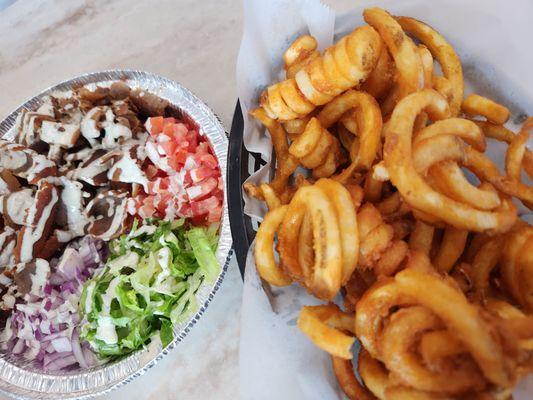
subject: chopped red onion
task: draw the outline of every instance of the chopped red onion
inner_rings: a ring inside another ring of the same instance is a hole
[[[96,269],[103,266],[108,255],[108,249],[104,242],[90,237],[86,237],[69,245],[60,259],[51,261],[52,274],[39,295],[32,294],[25,297],[23,302],[15,304],[12,314],[7,320],[5,326],[0,332],[0,348],[12,354],[23,355],[26,359],[36,362],[45,369],[52,371],[78,366],[85,368],[95,365],[99,362],[94,354],[85,345],[80,343],[79,338],[78,326],[80,319],[77,308],[77,304],[82,291],[83,284],[88,278],[92,277]]]

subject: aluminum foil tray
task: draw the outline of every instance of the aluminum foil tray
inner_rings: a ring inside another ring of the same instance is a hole
[[[84,370],[80,369],[66,372],[44,372],[21,360],[11,357],[7,354],[0,354],[0,393],[14,398],[49,399],[91,398],[103,394],[127,383],[144,373],[175,347],[185,337],[207,308],[221,284],[228,266],[232,244],[227,205],[227,189],[224,195],[224,206],[218,248],[216,255],[221,267],[220,274],[213,284],[203,283],[196,295],[199,308],[189,320],[174,327],[174,340],[163,349],[159,340],[153,340],[147,347],[116,362]],[[176,82],[147,72],[132,70],[111,70],[85,74],[60,83],[43,91],[24,103],[0,123],[0,137],[8,139],[13,136],[13,128],[18,113],[23,109],[36,110],[42,102],[43,97],[54,91],[62,91],[70,89],[74,86],[86,85],[90,88],[98,84],[105,85],[118,80],[124,80],[130,87],[144,89],[165,99],[196,123],[200,128],[200,132],[208,138],[220,165],[222,176],[226,187],[227,156],[228,142],[224,129],[220,121],[208,106],[188,90]]]

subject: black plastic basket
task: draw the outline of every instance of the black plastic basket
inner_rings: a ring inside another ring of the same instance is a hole
[[[243,143],[244,126],[242,110],[239,102],[237,102],[234,114],[230,133],[228,155],[228,167],[227,171],[228,193],[228,204],[231,229],[233,240],[233,245],[241,275],[244,279],[244,274],[248,249],[254,238],[256,233],[253,227],[251,218],[244,214],[244,210],[243,191],[242,186],[245,180],[250,176],[250,172],[257,171],[265,163],[260,154],[247,151]]]

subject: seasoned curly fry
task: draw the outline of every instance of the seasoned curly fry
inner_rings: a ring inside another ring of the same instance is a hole
[[[304,333],[319,347],[336,357],[348,360],[352,358],[351,348],[355,340],[354,336],[343,333],[342,330],[353,332],[353,314],[345,313],[333,304],[321,306],[306,306],[301,309],[297,324],[300,330]]]
[[[370,27],[362,27],[357,29],[324,52],[324,54],[313,59],[303,68],[296,72],[294,77],[270,86],[261,97],[261,105],[269,117],[276,119],[287,120],[304,116],[312,111],[315,107],[326,103],[345,90],[356,86],[367,77],[374,67],[381,51],[381,40],[375,30]]]
[[[435,30],[426,24],[413,18],[407,17],[395,17],[402,28],[408,33],[412,35],[419,40],[425,45],[440,64],[446,79],[450,87],[450,108],[452,116],[457,116],[460,110],[464,88],[462,67],[459,58],[451,45]],[[440,92],[439,88],[434,88]],[[442,85],[438,85],[442,89]]]
[[[377,7],[363,11],[367,26],[357,29],[320,54],[315,39],[307,34],[296,39],[283,56],[287,79],[269,86],[260,97],[260,108],[252,113],[269,129],[278,162],[274,182],[257,186],[246,184],[247,193],[266,202],[270,210],[258,231],[255,253],[257,268],[262,278],[274,285],[300,284],[316,297],[329,302],[340,299],[346,311],[333,304],[302,308],[298,321],[299,329],[319,347],[331,354],[333,370],[342,390],[351,399],[508,399],[519,378],[533,371],[533,227],[520,219],[513,201],[520,200],[526,207],[533,208],[533,189],[523,177],[522,170],[533,179],[533,153],[527,148],[533,118],[527,119],[518,135],[503,126],[510,116],[508,108],[476,93],[464,99],[463,71],[459,58],[450,43],[431,26],[409,17],[396,17]],[[503,174],[487,154],[487,141],[495,139],[507,147]],[[357,377],[351,361],[354,339],[360,340]],[[293,175],[298,165],[308,171]],[[279,264],[274,255],[274,248],[279,254]]]
[[[510,115],[510,111],[504,106],[499,104],[492,100],[476,94],[471,94],[462,102],[461,108],[464,113],[471,116],[482,116],[486,117],[488,121],[497,124],[504,124],[508,119]]]

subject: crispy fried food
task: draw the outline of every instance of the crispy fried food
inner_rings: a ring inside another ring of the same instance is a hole
[[[385,96],[391,88],[394,82],[394,63],[385,45],[382,45],[381,52],[376,65],[367,78],[361,85],[361,90],[368,93],[377,100],[379,100]]]
[[[416,221],[415,227],[409,239],[409,247],[410,249],[419,251],[429,256],[432,245],[435,229],[433,226],[422,221]]]
[[[322,56],[315,57],[303,68],[297,71],[294,77],[268,87],[261,97],[260,104],[270,118],[286,120],[304,116],[312,111],[316,106],[325,104],[344,91],[360,84],[370,73],[376,64],[381,50],[381,39],[374,29],[366,25],[357,29],[326,50]]]
[[[405,269],[396,274],[395,278],[377,283],[368,290],[356,306],[356,334],[372,357],[382,361],[398,382],[418,390],[454,394],[480,390],[489,382],[505,387],[511,383],[512,375],[498,335],[497,329],[482,317],[477,307],[471,304],[457,287],[446,278],[442,278],[432,271],[428,259],[420,253],[413,252],[410,256]],[[470,357],[454,363],[454,368],[443,369],[436,373],[420,362],[412,353],[412,346],[416,344],[415,339],[423,334],[444,329],[454,333],[457,337]],[[447,376],[446,385],[440,380]]]
[[[508,399],[519,379],[533,370],[533,226],[518,219],[515,199],[533,210],[533,188],[522,176],[522,170],[533,179],[533,152],[527,147],[533,118],[527,119],[518,135],[503,126],[511,115],[506,107],[476,94],[464,98],[463,66],[451,44],[431,26],[410,17],[396,17],[377,7],[363,11],[368,25],[357,29],[320,54],[315,39],[307,34],[296,39],[283,56],[287,79],[269,86],[260,97],[260,107],[251,113],[269,129],[278,162],[274,181],[258,186],[244,185],[248,194],[266,202],[269,210],[258,231],[255,252],[257,270],[263,279],[278,287],[297,282],[318,298],[331,303],[340,294],[345,312],[333,304],[301,308],[298,327],[319,347],[331,354],[333,370],[342,389],[350,399]],[[499,170],[486,152],[488,138],[506,144],[505,172]],[[352,343],[359,339],[358,378],[352,366]],[[297,167],[307,168],[307,173],[293,175]]]
[[[343,312],[334,304],[317,306],[304,306],[301,310],[297,322],[299,329],[311,339],[315,345],[324,350],[333,356],[343,359],[348,360],[352,358],[351,348],[355,340],[353,336],[353,314]],[[343,331],[351,332],[351,335],[346,335]]]
[[[356,109],[355,116],[359,133],[357,142],[358,150],[354,153],[354,157],[349,167],[339,174],[337,178],[340,182],[344,182],[349,179],[354,172],[359,168],[366,169],[370,168],[376,157],[381,140],[382,120],[379,106],[373,97],[363,92],[355,91],[348,91],[327,104],[318,115],[318,119],[322,125],[327,128],[337,121],[350,109]]]
[[[500,238],[496,237],[483,244],[475,255],[472,262],[472,282],[475,293],[479,300],[484,301],[487,297],[490,284],[490,274],[496,266],[501,256],[501,251],[502,245],[500,241]]]
[[[339,357],[332,356],[332,366],[336,377],[343,391],[350,400],[372,400],[376,398],[365,388],[361,385],[355,376],[353,366],[351,360],[347,360]]]
[[[279,253],[284,267],[289,275],[300,282],[317,297],[330,301],[338,292],[342,283],[347,282],[357,264],[358,251],[351,250],[358,247],[357,225],[355,210],[350,193],[340,184],[334,181],[326,179],[322,179],[312,186],[304,186],[298,189],[290,203],[286,214],[278,233],[279,241]],[[302,232],[304,219],[309,223],[309,231],[310,241],[314,250],[313,257],[301,258],[298,250],[302,247],[299,243]]]
[[[516,301],[529,312],[533,312],[533,227],[527,225],[510,234],[505,243],[502,254],[501,272],[504,283],[512,298]]]
[[[459,113],[464,91],[464,85],[462,68],[460,60],[452,46],[448,43],[442,35],[428,25],[413,18],[407,17],[396,17],[396,19],[405,32],[409,33],[424,44],[429,50],[433,56],[440,64],[446,80],[449,85],[450,89],[449,99],[451,115],[456,117]],[[436,85],[435,89],[441,93],[441,89],[447,93],[447,89],[443,89],[444,82],[441,80],[440,84]]]
[[[273,243],[275,234],[284,218],[286,214],[288,206],[279,206],[271,211],[266,215],[256,236],[255,247],[255,259],[258,272],[262,278],[271,284],[277,286],[286,286],[293,282],[276,263],[273,251]]]
[[[321,189],[315,186],[307,186],[299,189],[293,197],[278,233],[280,257],[284,267],[290,276],[303,282],[306,287],[318,297],[327,300],[332,299],[341,287],[342,251],[338,221],[336,217],[336,212],[333,205]],[[298,254],[298,239],[303,218],[310,218],[312,223],[312,233],[314,248],[314,263],[310,265],[300,265]]]
[[[363,15],[366,22],[377,30],[381,36],[394,60],[397,72],[396,81],[399,91],[399,99],[419,90],[424,87],[424,73],[423,66],[416,47],[412,40],[406,35],[402,28],[391,15],[384,10],[377,8],[371,8],[364,11]]]
[[[450,113],[448,105],[445,99],[435,91],[426,89],[408,96],[399,102],[392,115],[386,133],[386,141],[384,151],[384,159],[392,182],[398,189],[408,204],[415,208],[439,218],[457,228],[478,231],[490,230],[495,232],[508,230],[514,223],[516,219],[516,209],[508,199],[502,199],[502,205],[493,211],[482,211],[448,197],[431,188],[417,171],[413,162],[412,139],[412,126],[417,115],[425,110],[433,121],[449,117]],[[462,145],[451,137],[448,141],[454,142],[455,147]],[[439,148],[448,152],[449,148]],[[438,139],[438,136],[431,140]]]
[[[322,179],[315,183],[326,195],[333,203],[339,223],[340,235],[343,259],[342,276],[341,280],[342,284],[346,283],[357,266],[359,254],[353,250],[358,247],[359,239],[356,216],[354,204],[350,193],[341,185],[332,180]]]
[[[394,229],[392,225],[385,223],[380,212],[375,206],[370,203],[365,203],[359,210],[357,215],[360,243],[359,265],[363,268],[373,268],[377,275],[389,276],[396,272],[404,259],[407,252],[407,244],[400,240],[394,239]]]
[[[266,127],[270,134],[277,160],[276,171],[274,180],[270,183],[271,187],[279,194],[285,190],[289,178],[296,169],[298,165],[297,160],[289,153],[286,133],[281,125],[276,121],[268,117],[264,110],[260,108],[256,108],[249,113]]]
[[[313,175],[315,178],[328,177],[333,175],[342,159],[340,155],[340,146],[338,140],[323,127],[317,118],[313,117],[309,121],[305,128],[304,132],[295,139],[291,144],[289,148],[289,153],[297,159],[305,167],[313,170]]]
[[[440,246],[433,260],[434,267],[442,272],[449,272],[463,253],[465,248],[468,235],[468,231],[451,227],[446,227]]]
[[[296,73],[307,65],[312,60],[320,56],[320,54],[317,50],[317,43],[315,38],[309,35],[304,35],[297,38],[285,52],[283,55],[283,59],[287,78],[293,78]]]
[[[497,124],[504,124],[509,119],[510,111],[504,106],[488,98],[475,94],[471,94],[462,102],[461,108],[464,113],[470,116],[483,116],[490,122]]]
[[[528,151],[526,146],[530,136],[530,132],[533,128],[533,117],[530,117],[525,121],[519,134],[515,136],[509,145],[505,159],[505,167],[507,178],[514,182],[529,188],[529,192],[533,191],[533,187],[525,185],[521,181],[521,174],[522,166],[526,167],[526,156]],[[526,194],[525,198],[521,198],[525,206],[533,210],[533,203]]]
[[[515,133],[501,125],[494,124],[490,122],[486,121],[474,121],[482,130],[485,136],[496,140],[510,144],[515,138]],[[522,166],[530,178],[533,179],[533,154],[530,149],[526,149],[525,152]]]

